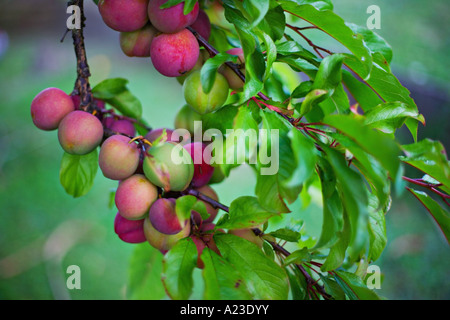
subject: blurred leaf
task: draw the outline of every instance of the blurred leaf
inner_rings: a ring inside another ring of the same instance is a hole
[[[405,156],[401,158],[404,162],[422,171],[432,177],[436,180],[443,184],[440,188],[449,194],[450,192],[450,167],[444,146],[440,142],[426,139],[416,143],[402,146]]]
[[[335,280],[341,287],[349,298],[351,300],[380,300],[380,297],[372,290],[368,289],[361,279],[355,275],[351,273],[343,271],[335,271]]]
[[[156,249],[151,246],[147,243],[137,245],[130,260],[129,277],[127,288],[127,298],[131,300],[158,300],[163,299],[166,295],[161,279],[163,255]]]
[[[431,215],[443,233],[448,243],[450,243],[450,215],[449,211],[445,210],[434,200],[425,193],[412,189],[408,188],[408,192],[409,191],[420,201]]]
[[[361,34],[363,37],[364,41],[369,48],[372,53],[378,52],[382,54],[386,59],[388,63],[391,63],[392,57],[393,55],[392,48],[383,38],[373,31],[368,29],[369,28],[362,27],[352,23],[346,23],[347,26],[352,29],[354,33]]]

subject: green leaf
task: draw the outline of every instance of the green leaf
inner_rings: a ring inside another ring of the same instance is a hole
[[[257,227],[263,224],[271,217],[275,215],[275,213],[269,212],[264,208],[260,204],[257,198],[249,196],[244,196],[238,198],[232,202],[229,209],[230,213],[226,216],[227,219],[220,220],[217,224],[217,228],[234,229],[241,229]]]
[[[294,0],[299,4],[308,4],[312,5],[319,10],[333,10],[333,5],[331,1],[332,0]]]
[[[352,233],[351,226],[347,213],[344,213],[343,220],[343,227],[342,231],[338,231],[337,236],[338,240],[330,249],[329,253],[324,264],[322,265],[321,270],[325,272],[328,271],[334,270],[338,268],[342,265],[344,261],[346,256],[346,252],[351,242]]]
[[[128,80],[120,78],[116,78],[112,79],[108,79],[103,81],[93,88],[92,92],[95,98],[100,99],[108,103],[115,108],[121,113],[126,116],[131,117],[136,119],[140,119],[142,115],[142,105],[138,99],[127,89]]]
[[[440,188],[449,194],[450,192],[450,165],[444,147],[440,142],[426,139],[416,143],[402,146],[405,156],[400,158],[402,161],[422,171],[432,177],[444,185],[438,188]]]
[[[158,300],[163,299],[166,295],[161,279],[163,255],[156,249],[146,243],[137,245],[130,260],[129,275],[127,289],[127,298],[131,300]]]
[[[395,133],[395,130],[401,127],[405,122],[409,118],[414,119],[421,122],[425,124],[424,116],[420,115],[416,108],[401,102],[390,102],[379,105],[365,113],[365,119],[364,123],[383,132],[391,134],[391,133]]]
[[[450,243],[450,215],[449,211],[444,210],[439,204],[425,193],[413,189],[407,188],[423,205],[431,215],[443,233],[448,243]]]
[[[369,76],[372,66],[372,58],[368,48],[364,44],[362,35],[356,34],[345,24],[344,20],[329,10],[321,11],[311,5],[298,5],[291,1],[279,1],[282,7],[288,12],[310,23],[331,36],[338,41],[357,57],[357,60],[363,68],[363,79]]]
[[[108,103],[121,113],[126,116],[136,119],[140,119],[142,115],[142,104],[132,93],[128,91],[124,91],[111,99],[105,100]]]
[[[201,215],[202,219],[207,219],[209,216],[205,204],[201,201],[197,200],[194,196],[189,195],[187,196],[183,196],[176,199],[176,214],[180,221],[186,221],[190,219],[192,211],[196,211]]]
[[[250,242],[236,236],[228,234],[216,234],[214,238],[218,247],[224,258],[236,268],[243,277],[243,279],[248,289],[254,298],[258,300],[285,300],[288,296],[289,287],[287,275],[284,270],[273,261],[268,258],[259,248]]]
[[[298,130],[293,129],[291,132],[292,136],[291,141],[291,145],[294,155],[295,159],[290,159],[292,162],[295,160],[294,171],[287,180],[282,183],[287,187],[294,187],[303,185],[314,173],[318,155],[317,154],[317,150],[315,147],[314,142],[306,137]]]
[[[299,112],[300,116],[303,116],[307,114],[317,105],[325,99],[326,99],[329,93],[327,90],[318,89],[314,89],[309,93],[306,96],[299,109],[297,109]]]
[[[283,37],[286,23],[286,18],[283,9],[274,1],[270,1],[270,9],[258,25],[257,28],[270,36],[273,41],[279,40]]]
[[[168,0],[168,1],[161,5],[160,8],[160,9],[164,9],[172,7],[180,3],[184,2],[184,6],[183,13],[185,15],[189,14],[193,9],[198,0]]]
[[[294,251],[285,259],[283,264],[286,266],[293,263],[298,264],[300,264],[305,262],[309,262],[312,260],[312,256],[309,252],[308,248],[302,248],[304,249]]]
[[[318,89],[322,89],[328,91],[330,97],[334,92],[335,88],[341,83],[342,79],[342,73],[341,69],[344,61],[348,56],[344,54],[333,54],[324,58],[320,64],[318,72],[314,80],[313,88]]]
[[[192,278],[193,271],[197,265],[197,260],[198,254],[196,246],[190,237],[185,239],[181,240],[165,255],[163,262],[163,269],[162,280],[168,295],[175,300],[186,300],[191,296],[193,285],[193,276]]]
[[[347,136],[357,143],[361,148],[371,155],[390,173],[390,177],[395,181],[399,178],[398,176],[400,164],[398,158],[400,149],[396,142],[384,134],[378,131],[376,131],[364,125],[362,121],[353,117],[344,115],[328,115],[322,122],[337,129],[343,134]],[[381,149],[380,146],[384,146]]]
[[[417,110],[417,107],[414,101],[410,96],[409,90],[402,86],[398,79],[391,73],[388,62],[381,54],[377,52],[373,54],[373,67],[369,78],[362,81],[364,84],[372,89],[373,92],[382,99],[382,102],[402,102]],[[364,79],[365,70],[360,63],[350,59],[346,59],[346,65],[348,68]],[[414,139],[417,140],[418,120],[409,119],[406,123]],[[369,96],[373,99],[373,93]]]
[[[378,200],[372,194],[369,198],[370,213],[370,219],[369,217],[370,225],[370,246],[369,250],[368,261],[376,261],[380,257],[386,246],[387,242],[386,226],[385,213],[388,210],[385,208],[379,208]]]
[[[205,282],[205,291],[204,296],[205,300],[249,300],[252,298],[246,286],[243,278],[236,268],[227,261],[208,248],[204,248],[201,258],[204,264],[203,274],[203,278]]]
[[[259,203],[268,211],[275,213],[289,213],[290,211],[284,202],[280,192],[280,188],[278,179],[278,175],[265,175],[257,174],[257,183],[255,189],[255,193],[258,198]]]
[[[337,283],[333,277],[329,275],[325,276],[321,275],[320,276],[321,279],[324,284],[325,291],[333,297],[333,299],[338,300],[346,300],[346,296],[344,291],[341,286]]]
[[[355,275],[351,273],[343,271],[335,271],[335,278],[336,282],[340,285],[348,297],[352,300],[380,300],[380,297],[372,290],[368,289],[361,279]]]
[[[350,249],[349,254],[352,259],[356,258],[368,242],[369,213],[368,212],[368,193],[366,188],[364,188],[364,182],[361,176],[356,172],[349,168],[346,161],[340,153],[333,149],[323,146],[325,152],[332,168],[335,173],[337,180],[337,188],[340,195],[344,210],[344,217],[347,217],[350,223],[351,236],[349,245]],[[344,220],[344,234],[341,235],[341,240],[346,239],[349,227]]]
[[[208,59],[204,64],[201,70],[201,80],[202,88],[204,93],[209,93],[213,87],[218,69],[226,62],[231,61],[237,64],[237,57],[226,53],[220,53],[213,57]]]
[[[392,48],[383,38],[373,31],[367,28],[359,26],[355,24],[349,23],[345,24],[351,29],[352,29],[354,33],[361,34],[363,37],[364,41],[372,53],[380,52],[386,59],[388,63],[390,63],[393,55]]]
[[[314,248],[317,249],[329,247],[335,244],[339,238],[341,240],[342,254],[339,256],[345,256],[345,251],[348,245],[348,241],[343,241],[343,238],[347,239],[346,236],[339,233],[342,231],[344,223],[344,216],[342,204],[340,197],[336,188],[336,176],[328,162],[322,160],[320,167],[319,174],[322,186],[323,219],[321,235]],[[341,258],[338,258],[338,264],[342,263]]]
[[[285,241],[297,243],[300,239],[301,238],[301,234],[298,232],[288,228],[283,228],[269,233],[269,235],[282,240],[286,240]]]
[[[60,181],[66,192],[76,198],[83,196],[92,188],[98,168],[98,153],[96,148],[95,150],[88,154],[84,155],[73,155],[66,153],[63,154],[60,171]]]
[[[107,79],[101,82],[95,86],[92,90],[92,92],[97,99],[106,100],[114,98],[118,94],[122,93],[122,92],[127,90],[126,87],[129,81],[127,79],[119,78],[115,78],[111,79]]]

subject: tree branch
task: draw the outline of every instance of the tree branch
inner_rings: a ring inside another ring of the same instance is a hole
[[[80,7],[81,21],[81,25],[80,29],[72,29],[72,36],[77,64],[77,77],[72,95],[79,95],[81,103],[80,104],[83,111],[92,112],[97,109],[92,93],[89,81],[91,75],[87,59],[86,48],[85,50],[84,34],[83,30],[85,26],[86,18],[84,14],[84,0],[72,0],[68,2],[68,6],[74,5]]]

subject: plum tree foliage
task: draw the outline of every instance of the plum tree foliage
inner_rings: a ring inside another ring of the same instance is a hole
[[[128,90],[126,78],[106,79],[91,89],[83,29],[72,31],[77,62],[77,77],[74,90],[69,94],[55,88],[44,89],[31,103],[32,122],[41,130],[56,130],[64,152],[60,175],[62,185],[71,196],[78,197],[88,193],[99,167],[106,178],[118,181],[115,202],[118,212],[111,222],[118,237],[126,243],[139,244],[130,268],[134,278],[143,277],[163,260],[161,282],[150,284],[166,290],[139,290],[147,282],[133,281],[127,291],[131,297],[161,299],[161,291],[175,299],[188,299],[193,291],[192,274],[195,268],[203,269],[204,299],[377,299],[378,295],[364,284],[368,265],[379,258],[387,244],[385,216],[398,195],[406,190],[424,206],[439,226],[447,240],[450,234],[450,166],[441,142],[417,137],[418,126],[426,123],[410,95],[391,71],[392,48],[374,31],[347,23],[334,12],[331,0],[224,0],[220,1],[194,0],[99,0],[99,16],[111,29],[120,32],[118,46],[126,56],[145,58],[162,76],[177,77],[182,86],[175,94],[184,95],[186,103],[176,115],[174,128],[151,128],[142,117],[142,103]],[[241,164],[211,163],[211,141],[186,139],[196,130],[195,121],[201,121],[203,133],[210,128],[227,135],[230,129],[245,131],[252,128],[258,134],[255,162],[249,161],[254,150],[248,141],[241,151],[225,143],[224,154],[243,155],[256,175],[255,195],[238,197],[228,205],[223,204],[211,186],[217,183],[227,183],[227,176]],[[312,203],[321,211],[323,222],[320,238],[311,237],[292,211]],[[279,170],[269,176],[261,173],[268,166],[261,147],[274,145],[269,134],[262,134],[259,128],[277,134],[277,155]],[[341,45],[334,52],[311,41],[311,33],[323,33]],[[396,130],[404,126],[411,132],[411,143],[401,144],[396,138]],[[414,168],[414,177],[403,176],[406,164]],[[156,259],[141,247],[148,246],[163,258]],[[83,6],[83,0],[72,0],[69,4]],[[174,129],[183,129],[186,134],[176,135]]]

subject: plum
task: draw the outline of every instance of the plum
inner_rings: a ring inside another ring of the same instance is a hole
[[[135,220],[135,221],[124,219],[118,212],[114,222],[114,228],[115,232],[123,242],[134,244],[142,243],[146,241],[146,237],[144,231],[144,219],[140,220]]]
[[[122,32],[120,35],[120,46],[125,55],[132,57],[150,57],[150,49],[151,43],[154,37],[158,31],[154,27],[150,25],[146,25],[145,27],[139,30],[131,32]]]
[[[121,181],[115,195],[115,204],[121,216],[129,220],[137,220],[144,219],[148,213],[151,206],[158,198],[158,189],[146,179],[144,175],[136,174],[122,181]]]
[[[168,77],[178,77],[183,75],[193,69],[197,62],[199,57],[200,51],[198,42],[194,35],[188,30],[185,29],[173,34],[160,34],[154,38],[151,44],[151,57],[153,65],[158,72]]]
[[[199,6],[198,1],[194,6],[191,12],[186,15],[184,13],[184,2],[178,4],[169,8],[161,9],[160,7],[169,0],[150,0],[148,8],[148,14],[150,21],[154,27],[164,33],[174,33],[178,32],[182,30],[196,21],[199,13]]]
[[[136,171],[138,167],[140,158],[140,152],[136,143],[130,143],[131,139],[121,135],[114,135],[105,140],[100,150],[99,159],[99,165],[102,172],[105,177],[114,180],[123,180],[133,175]]]
[[[144,27],[148,23],[147,7],[148,9],[149,0],[100,0],[98,4],[98,8],[101,16],[106,25],[115,31],[124,32],[130,32],[138,30]]]
[[[192,186],[197,188],[206,185],[212,177],[214,169],[210,164],[211,160],[211,154],[206,154],[205,150],[207,147],[207,145],[201,142],[194,142],[183,146],[188,151],[192,158],[194,163],[194,175],[192,181]]]
[[[48,131],[57,129],[60,123],[64,117],[75,110],[75,106],[71,98],[63,91],[57,88],[47,88],[38,94],[33,100],[31,104],[31,115],[33,123],[40,129]]]
[[[184,96],[187,103],[197,112],[202,115],[212,112],[221,108],[225,103],[228,97],[229,87],[227,80],[222,74],[218,73],[216,75],[214,83],[210,92],[205,94],[201,82],[201,71],[194,71],[185,81],[183,87]]]
[[[188,187],[192,180],[194,173],[194,167],[193,162],[188,152],[180,145],[168,142],[164,142],[148,149],[143,165],[145,176],[155,185],[165,189],[165,191],[183,191]]]
[[[144,231],[146,238],[150,245],[159,250],[164,254],[168,252],[177,242],[184,238],[188,237],[190,233],[190,222],[188,222],[184,228],[178,233],[173,235],[168,235],[161,233],[154,228],[151,223],[148,217],[144,221]]]
[[[90,113],[83,111],[77,110],[71,112],[64,117],[58,127],[58,138],[62,147],[67,153],[77,155],[83,155],[91,152],[101,143],[103,136],[103,126],[99,119]]]
[[[172,235],[178,233],[183,229],[187,222],[188,221],[180,221],[176,213],[176,199],[166,199],[162,198],[155,201],[151,207],[149,211],[149,218],[152,225],[156,230],[163,234]]]

